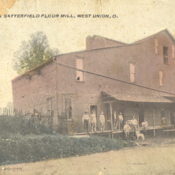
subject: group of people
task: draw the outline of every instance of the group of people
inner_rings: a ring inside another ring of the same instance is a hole
[[[128,138],[130,134],[131,133],[135,134],[132,136],[136,136],[137,140],[140,136],[141,137],[143,141],[145,139],[144,134],[140,133],[140,130],[138,128],[139,124],[138,126],[138,121],[136,120],[134,116],[133,117],[131,120],[127,120],[125,123],[123,131],[124,131],[126,139],[127,138]],[[144,133],[146,133],[146,128],[148,127],[148,123],[144,118],[144,120],[141,124],[141,125],[143,129]]]
[[[83,115],[82,120],[82,121],[84,124],[84,131],[88,133],[88,132],[89,124],[91,128],[91,132],[96,132],[96,124],[97,120],[96,115],[94,111],[89,115],[87,109]],[[123,116],[121,112],[120,112],[118,116],[117,115],[115,110],[114,113],[114,123],[113,121],[114,126],[114,130],[122,130],[123,126]],[[101,113],[99,117],[100,125],[100,130],[103,132],[105,128],[105,117],[103,111],[101,111]]]
[[[123,116],[121,112],[120,112],[118,116],[115,110],[113,116],[113,124],[114,130],[118,130],[120,131],[124,129],[124,130],[128,130],[129,126],[133,126],[134,132],[135,132],[138,126],[138,121],[133,116],[132,120],[130,120],[126,121],[125,125],[123,125]],[[86,110],[83,115],[82,120],[82,121],[84,125],[84,131],[88,133],[89,133],[89,126],[90,124],[91,132],[96,132],[96,127],[97,129],[96,122],[97,124],[97,119],[95,111],[91,111],[93,112],[89,115],[88,111]],[[103,111],[101,111],[101,113],[99,117],[100,126],[100,130],[103,132],[105,128],[105,117]],[[148,123],[145,119],[141,124],[144,130],[148,127]]]
[[[122,130],[123,128],[123,116],[121,112],[120,112],[118,116],[117,115],[115,110],[114,113],[114,130],[118,131],[116,130]]]
[[[91,128],[91,132],[96,132],[96,121],[97,123],[96,115],[94,111],[93,110],[90,116],[89,115],[87,109],[83,115],[82,120],[82,121],[84,124],[84,131],[88,133],[88,127],[90,123]],[[103,111],[101,111],[101,113],[99,117],[100,125],[102,133],[103,132],[105,128],[105,117]]]

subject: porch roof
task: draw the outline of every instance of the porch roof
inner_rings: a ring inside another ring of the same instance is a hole
[[[135,102],[141,102],[156,103],[174,103],[174,101],[169,99],[162,96],[153,96],[149,95],[133,94],[129,94],[116,92],[102,91],[102,94],[105,95],[109,96],[109,97],[113,98],[118,101],[122,101]],[[105,99],[105,101],[107,101],[110,99]]]

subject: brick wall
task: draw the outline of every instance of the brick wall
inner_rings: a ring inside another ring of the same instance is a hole
[[[71,126],[78,132],[83,131],[83,125],[81,119],[83,114],[86,109],[90,112],[90,105],[97,105],[97,113],[98,117],[103,109],[103,104],[101,98],[101,91],[104,90],[116,92],[155,95],[164,94],[158,92],[135,86],[133,84],[137,84],[159,90],[175,93],[175,68],[175,61],[171,56],[171,47],[173,43],[165,31],[155,36],[159,41],[158,52],[160,54],[155,54],[154,41],[154,37],[141,42],[138,44],[130,45],[119,47],[91,50],[87,50],[82,52],[78,52],[57,56],[57,61],[76,68],[76,58],[83,58],[83,69],[96,74],[104,75],[105,77],[93,75],[95,74],[84,73],[84,82],[80,82],[76,81],[76,70],[66,67],[58,65],[51,61],[52,62],[41,69],[41,74],[35,74],[29,79],[24,76],[19,77],[13,80],[12,83],[14,102],[14,108],[24,108],[31,111],[35,108],[43,113],[47,113],[47,99],[52,97],[52,106],[55,116],[53,122],[54,126],[60,123],[57,119],[57,114],[59,119],[60,118],[65,115],[65,102],[64,100],[65,96],[71,96],[72,110],[72,120],[70,120],[68,124],[70,131],[72,131]],[[109,77],[129,82],[130,78],[129,65],[130,62],[134,62],[136,67],[136,75],[135,73],[136,82],[130,85],[109,79]],[[169,65],[164,65],[162,51],[163,46],[169,47]],[[164,74],[164,87],[159,87],[159,70],[163,70]],[[93,48],[96,48],[96,43],[100,42],[102,38],[95,38]],[[156,124],[160,123],[159,116],[159,112],[157,112]],[[108,46],[116,45],[112,41],[106,45]],[[132,113],[138,118],[138,112],[136,111]],[[145,115],[149,117],[149,112]],[[149,122],[151,124],[151,118]],[[99,46],[100,48],[103,44]]]

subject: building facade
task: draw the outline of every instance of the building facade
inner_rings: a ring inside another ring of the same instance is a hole
[[[174,125],[174,119],[175,113],[174,109],[175,85],[175,42],[168,30],[163,30],[153,35],[131,44],[127,44],[98,36],[87,37],[86,42],[87,48],[83,51],[64,54],[56,56],[39,66],[13,79],[12,83],[14,106],[17,109],[21,109],[32,112],[34,109],[44,115],[48,115],[52,116],[52,127],[61,132],[65,129],[69,133],[83,132],[82,115],[86,109],[90,112],[95,111],[97,118],[97,131],[100,127],[99,116],[102,110],[105,116],[105,127],[107,131],[111,129],[114,111],[118,114],[122,112],[125,121],[130,119],[134,116],[140,124],[144,119],[148,121],[149,126],[156,127],[161,126],[162,117],[166,117],[167,125]]]

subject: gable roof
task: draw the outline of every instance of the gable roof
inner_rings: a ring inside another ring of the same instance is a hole
[[[133,43],[137,44],[135,43],[141,43],[147,40],[148,39],[149,39],[163,32],[166,32],[167,34],[175,44],[175,40],[171,33],[166,29],[162,30],[156,33],[144,38],[139,40]]]
[[[128,47],[126,46],[138,45],[150,38],[151,38],[157,35],[162,32],[166,32],[167,34],[175,44],[175,40],[171,33],[166,29],[165,29],[163,30],[162,30],[156,33],[142,39],[135,42],[129,44],[125,43],[115,40],[110,39],[105,37],[103,37],[99,35],[93,35],[93,37],[100,37],[114,42],[124,44],[121,46],[116,46],[101,48],[92,49],[88,50],[77,51],[68,53],[61,54],[59,55],[55,55],[54,57],[70,54],[72,54],[84,52],[89,52],[97,50],[109,49],[113,48]],[[31,72],[32,75],[34,71],[38,70],[48,64],[52,62],[53,61],[51,57],[50,59],[49,59],[33,68],[19,75],[13,79],[11,80],[13,81],[22,76],[28,75]]]
[[[48,64],[49,64],[53,61],[52,58],[49,58],[49,59],[40,64],[29,70],[21,74],[20,74],[11,80],[12,83],[13,81],[18,79],[19,78],[23,76],[32,75],[34,73],[35,73],[40,70],[40,69]]]

